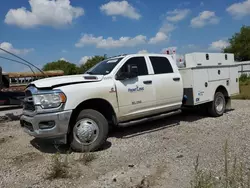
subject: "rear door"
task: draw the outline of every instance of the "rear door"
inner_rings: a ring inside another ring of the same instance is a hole
[[[155,104],[155,89],[153,86],[152,77],[149,73],[149,68],[148,64],[145,60],[144,56],[135,56],[137,57],[132,57],[127,60],[118,71],[126,72],[127,66],[128,64],[133,65],[137,65],[138,69],[138,77],[122,80],[115,80],[115,82],[119,107],[120,119],[121,121],[125,121],[128,119],[139,118],[146,115],[150,113],[150,111],[154,108]]]
[[[172,110],[177,109],[182,105],[183,92],[183,88],[182,79],[177,67],[172,64],[166,56],[148,56],[153,68],[154,74],[152,78],[154,84],[156,95],[156,103],[157,109],[158,107],[160,111],[168,111]]]

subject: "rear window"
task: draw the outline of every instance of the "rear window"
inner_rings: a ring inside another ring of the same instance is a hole
[[[169,61],[166,57],[161,57],[151,56],[149,57],[153,67],[155,75],[156,74],[160,74],[173,73],[173,69]]]

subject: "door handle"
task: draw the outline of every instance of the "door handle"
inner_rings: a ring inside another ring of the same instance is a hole
[[[152,84],[152,81],[150,80],[146,80],[148,81],[143,81],[144,84]]]
[[[178,77],[172,79],[175,81],[180,81],[180,78]]]

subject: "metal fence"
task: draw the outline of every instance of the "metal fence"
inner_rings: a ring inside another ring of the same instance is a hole
[[[238,71],[240,77],[241,75],[244,74],[250,75],[250,61],[246,61],[242,62],[237,62],[238,66]]]

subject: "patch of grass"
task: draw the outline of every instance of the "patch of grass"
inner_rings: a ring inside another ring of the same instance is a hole
[[[200,169],[199,168],[199,156],[197,156],[195,163],[195,175],[193,180],[191,180],[191,188],[213,188],[214,186],[214,181],[215,183],[214,177],[213,177],[211,172],[207,172]]]
[[[249,76],[246,74],[242,74],[239,78],[240,83],[241,82],[245,82],[250,80],[250,76]]]
[[[249,100],[250,98],[250,76],[249,76],[245,74],[244,74],[240,76],[239,80],[240,94],[233,97],[231,98],[234,99],[238,99]]]
[[[240,94],[233,97],[231,98],[236,99],[241,99],[246,100],[250,99],[250,81],[246,81],[244,82],[240,82]]]
[[[84,153],[82,153],[79,158],[78,161],[83,162],[84,165],[88,165],[88,164],[96,159],[97,159],[97,157],[94,153],[88,152]]]
[[[248,167],[247,169],[247,164],[246,162],[238,161],[236,157],[230,162],[227,142],[226,141],[224,148],[224,167],[223,171],[220,171],[223,173],[214,174],[210,171],[201,170],[199,167],[199,155],[196,159],[195,166],[195,171],[194,176],[190,183],[191,183],[191,188],[250,188],[250,171]]]
[[[57,153],[52,156],[52,163],[49,169],[48,169],[49,171],[47,175],[47,179],[54,180],[52,179],[66,178],[70,177],[70,172],[69,174],[70,167],[68,163],[68,153],[66,156],[64,160],[63,160],[61,155],[58,153]]]

